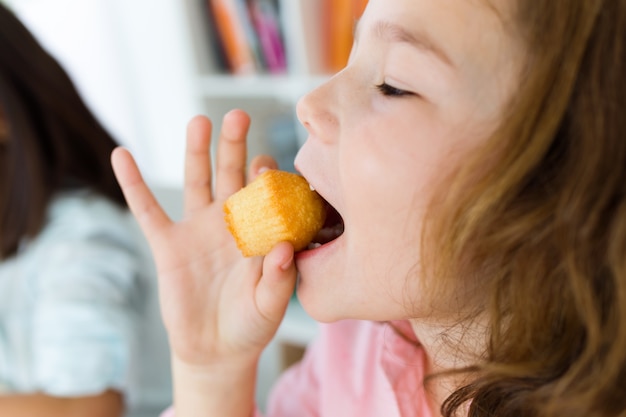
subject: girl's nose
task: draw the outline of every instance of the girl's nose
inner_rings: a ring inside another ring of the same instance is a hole
[[[336,87],[336,77],[333,77],[315,89],[303,96],[298,102],[296,108],[297,117],[310,135],[325,142],[331,141],[339,124],[337,109],[339,105]]]

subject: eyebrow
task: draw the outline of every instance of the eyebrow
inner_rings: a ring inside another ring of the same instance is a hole
[[[419,31],[412,32],[397,24],[387,21],[377,21],[374,26],[374,32],[378,38],[382,39],[389,42],[396,42],[407,43],[417,48],[431,53],[447,65],[453,67],[455,66],[453,62],[443,48],[438,45],[426,31]],[[359,28],[358,21],[355,30],[355,36]]]

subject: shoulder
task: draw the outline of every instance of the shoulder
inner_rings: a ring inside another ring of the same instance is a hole
[[[343,369],[347,365],[357,361],[362,363],[375,362],[381,351],[392,329],[385,323],[357,320],[343,320],[338,322],[328,323],[320,323],[318,336],[308,347],[305,354],[305,362],[320,370],[324,368],[324,372],[330,372],[334,369]]]
[[[133,221],[127,209],[123,208],[106,198],[94,192],[87,190],[78,190],[58,194],[52,199],[47,212],[46,226],[43,232],[44,234],[57,229],[62,229],[65,233],[70,232],[86,234],[90,234],[104,229],[128,234],[128,225]]]
[[[140,251],[141,235],[139,228],[128,209],[121,207],[108,199],[94,192],[87,190],[78,190],[56,194],[51,201],[47,210],[45,223],[44,227],[37,237],[25,243],[23,249],[29,252],[42,252],[53,248],[68,247],[90,243],[101,246],[116,247],[131,253]]]
[[[420,346],[410,342],[396,332],[394,323],[348,320],[321,325],[318,337],[308,348],[302,361],[284,372],[273,390],[269,404],[270,415],[278,416],[301,415],[332,416],[345,414],[344,410],[354,410],[352,415],[369,416],[399,416],[397,393],[411,392],[412,399],[414,390],[406,385],[406,381],[419,381],[423,376],[424,364]],[[301,414],[301,410],[311,410],[310,414]]]
[[[24,245],[20,254],[22,263],[30,271],[29,275],[38,288],[53,286],[57,288],[60,281],[71,286],[108,283],[113,287],[127,287],[132,284],[145,263],[145,249],[140,232],[128,210],[92,192],[86,190],[62,193],[55,196],[48,207],[46,224],[38,236]]]
[[[312,345],[311,354],[317,357],[321,367],[326,368],[327,373],[334,372],[333,368],[349,366],[354,366],[361,369],[368,368],[382,370],[381,365],[386,362],[409,363],[423,363],[424,353],[420,343],[408,333],[411,332],[409,323],[404,321],[390,322],[381,322],[354,320],[345,320],[333,323],[321,325],[319,337]]]

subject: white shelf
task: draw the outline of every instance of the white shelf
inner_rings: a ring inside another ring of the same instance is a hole
[[[197,77],[196,82],[196,92],[203,98],[208,99],[215,98],[238,99],[258,99],[273,98],[290,103],[295,103],[300,97],[321,84],[327,80],[328,76],[305,76],[271,75],[236,76],[228,75],[206,75]]]

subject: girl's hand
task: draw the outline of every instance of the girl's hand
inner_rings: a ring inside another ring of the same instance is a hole
[[[242,111],[234,110],[224,116],[218,144],[214,188],[213,181],[210,150],[212,126],[208,118],[197,116],[188,125],[184,189],[184,217],[180,222],[174,223],[162,209],[145,183],[130,153],[120,147],[111,154],[113,167],[130,208],[144,233],[152,250],[158,273],[161,309],[175,359],[187,365],[195,367],[209,366],[218,362],[254,362],[272,338],[284,315],[296,278],[292,246],[287,243],[278,244],[265,258],[243,258],[225,225],[223,207],[226,198],[244,186],[246,158],[246,137],[250,122],[248,115]],[[250,166],[250,180],[264,168],[277,168],[275,161],[269,157],[257,157]]]

